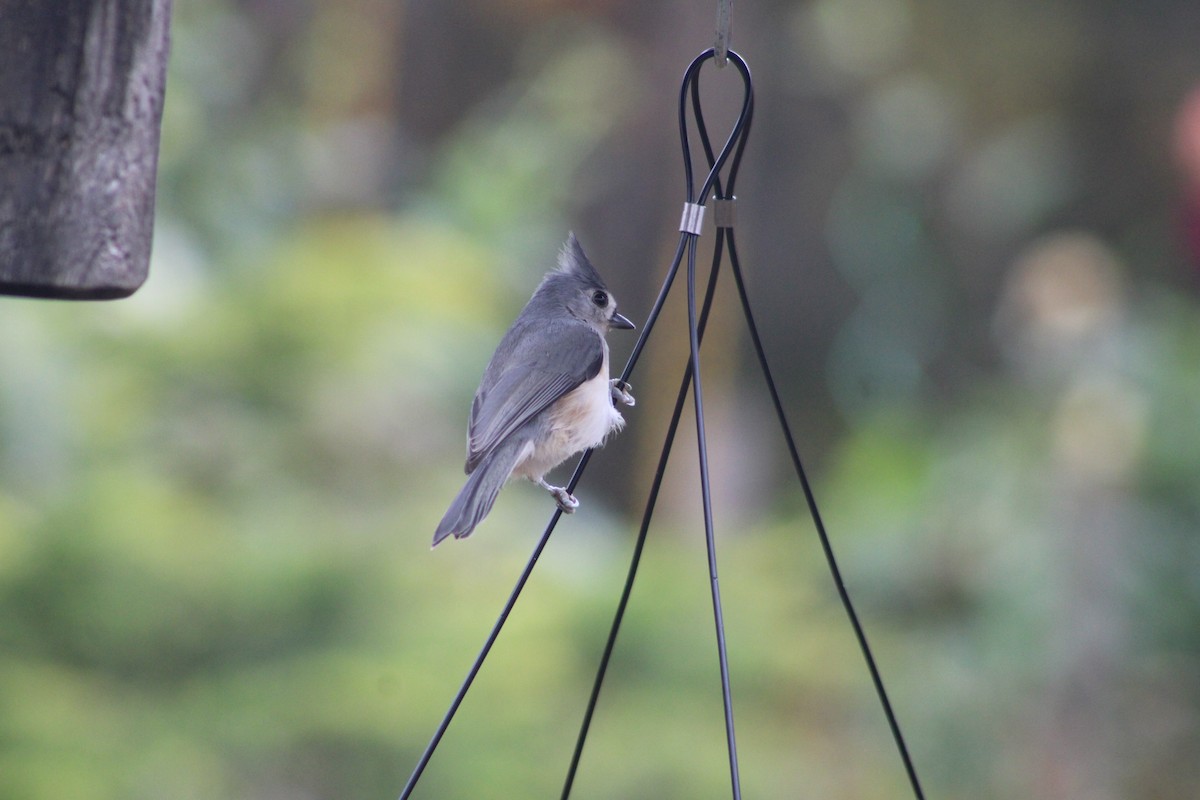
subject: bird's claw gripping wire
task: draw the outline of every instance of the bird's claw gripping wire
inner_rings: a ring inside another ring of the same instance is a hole
[[[564,514],[573,514],[579,506],[579,502],[566,488],[553,486],[549,484],[543,479],[539,479],[536,483],[554,497],[558,507]]]
[[[610,380],[610,392],[614,405],[618,402],[631,407],[636,406],[636,401],[631,392],[631,384],[618,378]]]

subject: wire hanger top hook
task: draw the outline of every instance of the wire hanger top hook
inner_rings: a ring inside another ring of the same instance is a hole
[[[727,54],[731,45],[732,22],[732,0],[717,0],[717,17],[714,47],[716,64],[720,69],[727,65]]]
[[[727,59],[734,64],[742,80],[744,89],[741,108],[736,121],[720,152],[714,151],[705,122],[699,88],[699,72],[704,62],[710,59],[717,61],[716,51],[710,48],[695,58],[684,74],[679,97],[679,128],[683,155],[687,204],[705,205],[714,187],[721,198],[732,198],[734,182],[753,114],[753,85],[749,68],[736,51],[728,50]],[[694,193],[691,147],[688,132],[688,114],[690,110],[710,169],[699,191]],[[728,160],[731,165],[725,185],[721,186],[720,175]]]

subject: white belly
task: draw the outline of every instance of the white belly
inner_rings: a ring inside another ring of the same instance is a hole
[[[611,432],[618,430],[624,425],[624,418],[612,404],[609,374],[608,355],[606,346],[602,366],[597,376],[574,389],[554,404],[550,409],[549,432],[540,442],[528,444],[513,473],[534,480],[540,479],[545,473],[573,455],[589,448],[600,446]]]

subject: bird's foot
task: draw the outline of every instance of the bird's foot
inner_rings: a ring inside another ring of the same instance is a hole
[[[538,484],[547,491],[555,498],[557,506],[563,513],[572,514],[579,507],[579,502],[567,489],[550,485],[543,480],[539,480]]]
[[[563,487],[551,487],[550,491],[555,498],[557,506],[563,513],[570,514],[574,513],[579,505],[579,501]]]
[[[631,407],[636,405],[636,401],[631,392],[631,386],[628,382],[618,379],[612,379],[610,382],[610,390],[612,399],[614,403],[619,402]]]

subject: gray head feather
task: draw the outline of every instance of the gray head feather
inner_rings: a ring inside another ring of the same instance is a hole
[[[590,286],[603,289],[607,288],[600,276],[588,259],[574,233],[570,232],[559,256],[558,265],[559,271],[575,277]]]
[[[606,285],[583,251],[575,235],[570,233],[558,258],[558,268],[547,273],[521,316],[528,319],[529,313],[558,315],[564,312],[591,325],[602,335],[611,327],[632,328],[632,323],[617,313],[617,305]]]

